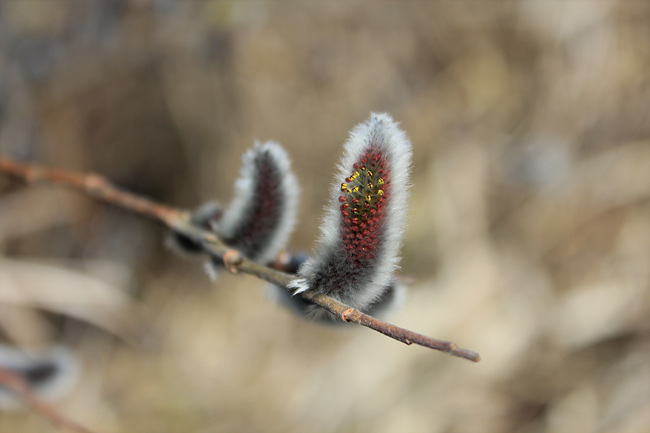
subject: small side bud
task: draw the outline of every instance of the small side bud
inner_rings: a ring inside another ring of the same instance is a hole
[[[258,143],[244,155],[240,178],[236,181],[234,199],[215,228],[215,232],[231,247],[238,250],[249,259],[262,263],[270,263],[284,247],[295,224],[299,192],[299,184],[290,167],[290,161],[286,152],[279,144],[270,141],[262,144]]]
[[[269,297],[276,302],[282,304],[299,317],[326,325],[339,325],[345,323],[319,306],[299,296],[293,296],[285,289],[276,285],[269,284],[267,289]],[[404,302],[406,295],[406,289],[397,279],[393,279],[388,286],[382,289],[380,296],[365,308],[364,312],[376,318],[384,318],[388,316],[400,307]],[[305,253],[299,253],[290,257],[290,259],[284,266],[282,270],[287,273],[294,274],[298,271],[299,267],[309,258]]]
[[[367,312],[375,306],[383,305],[382,299],[389,299],[395,285],[393,274],[398,266],[402,234],[405,226],[412,150],[410,142],[405,134],[388,114],[373,114],[369,119],[354,128],[344,146],[344,151],[330,194],[330,201],[321,225],[321,233],[314,256],[306,261],[298,271],[298,277],[290,286],[296,293],[311,290],[328,295],[354,308]]]
[[[78,379],[80,367],[76,357],[67,349],[62,346],[53,346],[45,351],[32,353],[5,345],[0,345],[0,367],[19,375],[28,383],[37,396],[45,400],[54,400],[62,396],[71,389]],[[0,409],[16,409],[21,407],[20,402],[12,391],[8,390],[0,385]]]
[[[203,204],[192,212],[190,218],[190,222],[196,226],[206,230],[211,230],[217,225],[223,214],[223,209],[219,203],[210,201]],[[171,237],[170,246],[175,249],[188,254],[198,254],[203,252],[203,248],[201,244],[190,238],[179,233],[174,232]]]

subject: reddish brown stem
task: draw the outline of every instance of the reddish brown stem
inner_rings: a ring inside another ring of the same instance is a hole
[[[144,198],[117,188],[104,178],[95,174],[84,174],[23,163],[0,157],[0,172],[22,179],[29,183],[36,183],[45,182],[62,185],[78,190],[82,190],[88,195],[119,207],[154,218],[168,225],[172,221],[178,219],[180,211],[171,207],[159,204]]]
[[[260,265],[242,257],[240,253],[229,248],[211,232],[202,229],[190,223],[187,211],[183,211],[153,202],[147,199],[117,188],[100,176],[92,174],[82,174],[21,163],[0,157],[0,172],[31,182],[45,181],[50,183],[64,185],[82,191],[91,196],[113,205],[130,210],[145,216],[158,220],[176,232],[202,244],[205,252],[214,258],[224,261],[224,265],[232,272],[240,272],[253,275],[285,288],[293,280],[293,276]],[[307,290],[299,295],[331,312],[345,321],[362,325],[408,345],[415,344],[437,350],[475,362],[480,361],[480,356],[473,351],[459,348],[452,342],[430,338],[379,320],[358,311],[328,296],[314,294]]]
[[[91,431],[67,418],[56,410],[55,408],[39,399],[34,393],[27,382],[20,376],[10,371],[0,367],[0,385],[10,390],[21,400],[44,418],[54,425],[73,433],[92,433]]]

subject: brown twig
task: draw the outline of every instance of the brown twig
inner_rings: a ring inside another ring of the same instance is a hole
[[[19,375],[0,367],[0,385],[10,390],[27,405],[54,425],[71,432],[76,433],[92,433],[91,431],[60,414],[55,408],[39,399],[31,389],[28,383]]]
[[[189,219],[189,212],[162,205],[128,192],[118,189],[102,177],[92,174],[83,174],[48,168],[18,162],[0,157],[0,171],[31,183],[42,182],[65,185],[108,203],[157,220],[176,232],[202,244],[206,253],[219,260],[223,260],[226,267],[232,272],[240,272],[250,274],[285,288],[293,280],[293,276],[258,264],[243,257],[236,251],[227,246],[211,232],[202,229],[192,224]],[[299,295],[331,312],[345,321],[362,325],[408,345],[415,344],[437,350],[475,362],[480,361],[480,356],[473,351],[459,348],[455,343],[431,338],[387,323],[360,312],[330,297],[306,291]]]

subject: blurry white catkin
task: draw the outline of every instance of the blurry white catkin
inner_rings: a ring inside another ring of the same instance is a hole
[[[68,349],[59,345],[54,345],[44,350],[34,351],[25,351],[9,345],[0,345],[0,367],[19,375],[26,380],[38,397],[47,400],[54,400],[66,394],[74,385],[78,381],[80,365],[75,355]],[[0,409],[8,410],[20,408],[21,404],[12,391],[0,386]]]

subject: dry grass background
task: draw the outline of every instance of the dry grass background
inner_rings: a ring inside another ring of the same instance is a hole
[[[0,3],[0,154],[77,170],[100,172],[124,187],[174,205],[192,207],[206,199],[230,200],[240,156],[257,139],[278,139],[291,153],[302,190],[300,221],[290,245],[293,250],[310,249],[335,163],[349,129],[375,111],[389,111],[413,139],[415,157],[410,219],[404,249],[403,274],[415,277],[407,303],[392,322],[479,351],[484,360],[476,365],[423,349],[404,346],[365,329],[330,330],[299,320],[267,300],[262,283],[251,277],[225,275],[211,285],[197,261],[179,259],[163,247],[164,232],[151,222],[54,187],[26,187],[0,178],[0,270],[5,276],[0,305],[0,333],[22,345],[57,339],[73,346],[84,362],[84,375],[74,392],[58,404],[62,411],[99,432],[648,432],[650,419],[650,3],[630,1],[504,2],[292,2],[52,1],[10,0]],[[46,432],[55,430],[31,412],[0,413],[1,432]]]

